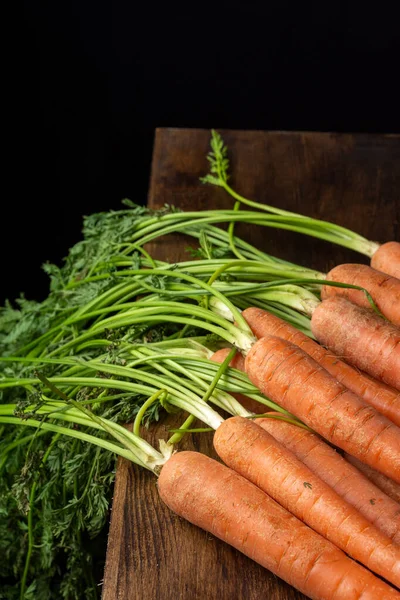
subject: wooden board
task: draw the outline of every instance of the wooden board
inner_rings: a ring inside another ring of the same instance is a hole
[[[400,239],[400,135],[341,135],[326,133],[313,133],[221,131],[230,149],[232,184],[243,195],[270,204],[347,226],[373,240]],[[120,458],[117,471],[102,600],[259,600],[299,600],[305,597],[230,547],[172,514],[158,499],[155,477]],[[188,210],[233,206],[230,197],[221,189],[200,184],[199,179],[207,170],[206,156],[209,143],[209,132],[204,130],[158,129],[156,133],[148,204],[154,208],[167,203]],[[271,254],[324,271],[341,262],[368,262],[366,258],[349,250],[289,232],[253,227],[241,227],[237,232]],[[177,235],[149,245],[153,256],[170,261],[183,260],[188,241]],[[211,435],[185,438],[182,447],[214,455]],[[168,429],[163,422],[148,439],[154,440]],[[167,419],[168,426],[182,422],[181,416],[176,420]]]

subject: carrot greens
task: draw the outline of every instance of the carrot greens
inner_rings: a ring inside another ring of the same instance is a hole
[[[98,598],[95,580],[102,561],[93,551],[95,541],[106,535],[115,469],[115,456],[122,456],[154,471],[166,457],[120,425],[137,418],[135,432],[139,432],[139,422],[156,422],[164,411],[185,410],[215,430],[222,419],[206,400],[231,414],[250,415],[230,394],[243,391],[275,410],[282,410],[259,393],[244,375],[229,368],[223,369],[208,360],[213,350],[227,343],[245,349],[250,347],[254,338],[240,311],[229,298],[235,290],[224,282],[206,283],[216,269],[212,261],[189,261],[181,267],[162,264],[135,248],[129,275],[124,274],[114,259],[114,250],[100,240],[92,240],[98,252],[92,250],[88,242],[95,231],[90,227],[89,239],[72,249],[62,269],[46,267],[51,276],[51,292],[41,304],[20,300],[16,308],[8,303],[0,313],[0,341],[2,349],[0,364],[1,491],[0,508],[8,523],[0,526],[0,550],[6,559],[0,567],[0,574],[4,582],[2,593],[11,600],[21,597]],[[132,211],[121,211],[123,215],[100,216],[110,239],[121,240],[119,228],[126,217],[131,224]],[[205,298],[215,299],[233,315],[239,327],[228,321],[207,305]],[[190,428],[190,416],[170,441],[175,444]],[[28,532],[16,545],[8,530]],[[254,264],[255,277],[262,277],[265,266]],[[19,435],[26,427],[36,429],[36,435]],[[56,397],[55,388],[65,394],[69,401]],[[245,289],[250,291],[255,287],[244,280]],[[102,280],[92,280],[100,270]],[[86,225],[97,222],[88,218]],[[114,261],[113,268],[105,267]]]
[[[205,183],[219,186],[225,189],[229,195],[239,203],[276,216],[276,226],[294,231],[329,241],[357,251],[371,258],[380,245],[370,241],[358,234],[348,229],[329,222],[311,218],[265,204],[262,204],[246,198],[235,191],[229,184],[229,168],[228,149],[219,133],[212,129],[211,136],[211,150],[207,157],[210,164],[210,173],[201,179]]]

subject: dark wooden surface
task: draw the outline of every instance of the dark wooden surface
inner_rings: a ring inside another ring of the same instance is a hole
[[[294,211],[342,224],[373,240],[400,239],[400,135],[351,135],[315,133],[222,131],[230,150],[232,185],[245,196]],[[159,500],[154,476],[120,459],[117,471],[102,600],[259,600],[299,600],[305,597],[230,547],[172,514]],[[160,129],[156,132],[148,203],[153,208],[172,203],[186,210],[231,207],[232,201],[222,189],[201,185],[198,178],[206,172],[209,132],[204,130]],[[289,232],[253,227],[242,228],[237,231],[254,244],[273,254],[324,271],[341,262],[368,262],[366,258],[349,250]],[[177,235],[148,246],[155,257],[171,261],[183,259],[188,242]],[[211,436],[203,435],[194,438],[188,436],[181,447],[204,452],[214,457]],[[166,423],[159,426],[150,440],[166,433]]]

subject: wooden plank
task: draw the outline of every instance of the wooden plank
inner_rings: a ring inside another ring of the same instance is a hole
[[[336,134],[244,131],[222,131],[229,148],[232,167],[232,185],[245,196],[294,211],[342,224],[374,240],[400,239],[400,135],[340,135]],[[268,598],[272,600],[299,600],[305,597],[230,547],[172,514],[159,500],[154,477],[121,459],[118,464],[102,600],[204,600],[231,600]],[[160,129],[156,133],[148,205],[154,208],[168,203],[187,210],[230,207],[233,202],[222,189],[201,185],[198,178],[206,172],[209,132],[204,130]],[[349,250],[288,232],[255,227],[239,227],[238,233],[271,254],[324,271],[341,262],[368,262],[366,258]],[[178,235],[149,245],[154,257],[170,261],[183,260],[188,242]],[[181,447],[200,451],[214,457],[211,435],[187,436]],[[147,438],[154,441],[168,430],[164,422]],[[167,419],[168,427],[182,422],[180,418]]]

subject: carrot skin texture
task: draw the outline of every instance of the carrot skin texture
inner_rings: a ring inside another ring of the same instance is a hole
[[[400,483],[400,429],[342,385],[308,355],[295,345],[273,336],[268,336],[257,341],[248,353],[245,363],[246,371],[250,379],[260,390],[333,444],[387,475]]]
[[[252,412],[256,414],[260,414],[264,413],[268,410],[267,407],[253,399],[239,393],[232,393],[232,397],[233,396],[241,403],[243,407]],[[229,363],[229,367],[230,366],[244,372],[244,357],[238,352]],[[230,352],[230,348],[224,348],[217,351],[211,356],[211,360],[218,363],[222,363]]]
[[[314,341],[291,325],[262,309],[251,307],[243,311],[243,316],[258,339],[267,335],[274,335],[293,343],[306,352],[342,384],[387,417],[393,422],[400,427],[400,392],[355,369],[340,359],[330,351]]]
[[[353,507],[345,501],[288,450],[266,431],[253,422],[241,417],[234,417],[223,422],[214,435],[214,446],[218,454],[225,464],[253,483],[295,516],[356,560],[397,587],[400,587],[400,547],[393,544],[390,539],[376,528]]]
[[[269,433],[289,450],[335,491],[395,543],[400,545],[400,504],[384,492],[318,435],[292,424],[273,417],[281,417],[280,413],[270,412],[271,418],[257,419],[255,422]],[[266,333],[266,327],[272,325],[274,321],[270,317],[293,329],[290,325],[261,309],[251,308],[244,311],[243,315],[247,312],[247,319],[253,331],[257,335],[256,329],[261,333],[260,328]],[[261,311],[260,319],[256,319],[258,311]],[[255,324],[253,328],[252,319]]]
[[[339,453],[325,442],[319,435],[284,421],[272,418],[263,418],[256,421],[257,425],[263,428],[288,449],[345,500],[359,511],[366,518],[392,540],[395,544],[400,545],[400,505],[386,494],[351,464]],[[281,413],[269,413],[278,415]]]
[[[359,307],[344,298],[337,296],[325,299],[315,310],[311,320],[311,328],[314,335],[322,344],[354,366],[366,372],[372,376],[400,390],[400,329],[380,317],[373,311]]]
[[[231,545],[277,575],[314,600],[353,600],[400,599],[399,593],[348,557],[340,550],[298,520],[258,488],[234,471],[204,455],[185,451],[173,455],[163,467],[158,482],[160,497],[172,511]]]
[[[400,503],[400,486],[392,480],[377,471],[366,465],[357,459],[349,455],[345,455],[346,460],[347,460],[355,467],[360,471],[380,489],[391,498],[398,503]]]
[[[400,242],[391,241],[381,245],[371,258],[371,266],[376,269],[399,279],[400,279]]]
[[[329,272],[325,278],[329,281],[340,282],[359,286],[365,288],[371,295],[375,303],[384,316],[397,326],[400,326],[400,280],[387,274],[362,264],[343,264],[336,267]],[[364,292],[350,288],[346,288],[329,286],[323,286],[321,292],[321,296],[323,300],[336,295],[343,297],[360,306],[370,309],[372,308]]]

